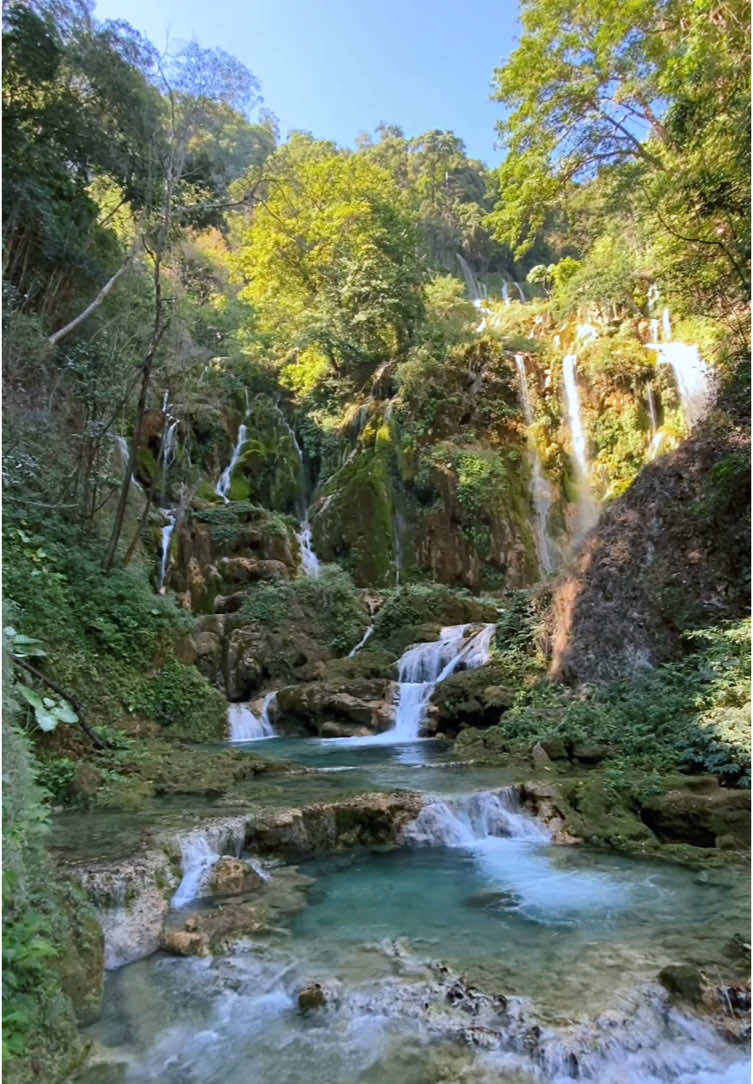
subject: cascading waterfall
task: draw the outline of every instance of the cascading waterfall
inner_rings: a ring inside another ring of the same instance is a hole
[[[589,468],[586,437],[582,421],[579,391],[576,378],[577,354],[567,354],[563,360],[563,376],[569,425],[573,449],[573,459],[576,470],[578,493],[578,521],[576,541],[583,537],[597,520],[597,507],[588,490]]]
[[[489,624],[473,635],[468,635],[472,626],[466,625],[443,627],[438,641],[414,645],[405,652],[398,662],[398,675],[399,685],[394,727],[379,738],[384,741],[403,742],[415,741],[418,737],[434,689],[461,665],[468,670],[478,668],[488,661],[491,643],[496,625]]]
[[[265,697],[260,718],[255,714],[249,704],[229,703],[227,711],[229,738],[230,742],[242,742],[255,741],[277,736],[270,718],[270,709],[277,694],[273,692]]]
[[[548,520],[554,497],[552,488],[544,474],[539,453],[533,441],[529,439],[528,445],[532,468],[531,490],[534,508],[534,522],[537,551],[540,568],[545,575],[551,574],[556,566],[548,533]],[[530,430],[534,420],[533,412],[528,389],[525,360],[521,354],[516,354],[515,359],[519,377],[520,396],[526,423]]]
[[[459,252],[457,255],[466,284],[469,300],[475,303],[481,301],[481,294],[477,280],[472,270],[467,262]]]
[[[518,293],[520,301],[523,303],[525,303],[527,299],[523,287],[517,280],[514,284]]]
[[[374,626],[368,626],[361,639],[351,650],[348,654],[348,658],[353,658],[369,640],[374,631]]]
[[[501,292],[504,303],[509,306],[510,305],[509,288],[509,284],[505,279],[502,284],[502,288]]]
[[[714,383],[712,371],[702,357],[699,348],[695,345],[673,340],[670,310],[665,306],[662,318],[662,341],[658,342],[659,332],[658,320],[652,319],[651,324],[652,342],[648,344],[649,348],[657,352],[657,360],[659,364],[667,364],[672,367],[685,420],[690,430],[704,417],[714,397]]]
[[[169,467],[174,457],[177,438],[177,429],[179,422],[175,419],[171,419],[169,415],[165,415],[165,422],[168,423],[166,428],[162,451],[162,463],[161,484],[160,491],[162,504],[164,505],[166,498],[166,494],[167,478]]]
[[[664,341],[671,342],[673,337],[672,332],[672,327],[669,307],[664,307],[662,315],[662,332]]]
[[[415,819],[401,832],[401,842],[416,846],[473,847],[477,842],[491,838],[505,837],[542,843],[549,842],[550,836],[544,826],[521,809],[518,790],[512,786],[492,791],[484,791],[442,800],[437,799],[426,804]]]
[[[230,490],[232,482],[232,474],[241,456],[243,447],[247,438],[247,428],[245,424],[241,423],[238,429],[236,443],[234,447],[230,463],[222,472],[214,491],[221,497],[224,503],[229,503],[228,494]]]

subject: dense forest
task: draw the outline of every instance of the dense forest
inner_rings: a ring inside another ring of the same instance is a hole
[[[520,40],[491,79],[505,161],[495,170],[472,158],[452,130],[407,134],[384,121],[347,149],[298,130],[283,138],[254,73],[232,55],[193,42],[164,55],[125,21],[99,21],[87,0],[12,0],[3,7],[3,40],[4,1062],[9,1081],[66,1080],[85,1063],[112,956],[113,880],[103,889],[101,828],[139,819],[143,852],[163,809],[206,816],[265,800],[291,806],[331,797],[315,789],[316,766],[255,746],[220,747],[228,738],[365,739],[388,734],[435,737],[451,759],[500,773],[497,785],[528,782],[528,808],[561,839],[725,876],[744,861],[749,795],[750,15],[742,0],[522,0]],[[728,1002],[744,1001],[745,920],[724,924],[739,953],[724,961],[691,955],[663,985],[680,998],[715,965]],[[336,832],[337,848],[396,841],[382,804]],[[215,941],[208,918],[116,960],[117,964]],[[539,1060],[542,1076],[389,1075],[342,1075],[342,1080],[561,1080]],[[196,1076],[156,1076],[139,1067],[82,1081],[216,1079],[200,1061]],[[149,885],[164,911],[180,877],[180,854]],[[66,853],[67,824],[90,838],[91,862]],[[224,943],[256,929],[242,906]],[[434,672],[418,663],[414,648],[440,645]],[[407,726],[403,685],[422,686]]]

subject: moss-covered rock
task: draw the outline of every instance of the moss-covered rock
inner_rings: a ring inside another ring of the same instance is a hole
[[[483,729],[497,724],[502,713],[510,707],[514,698],[514,693],[505,683],[508,677],[504,666],[492,663],[474,670],[456,671],[438,686],[433,695],[427,729],[428,733],[439,733],[454,738],[463,727]]]
[[[373,644],[387,649],[399,655],[412,643],[428,642],[438,637],[441,627],[460,624],[494,622],[499,616],[497,605],[438,584],[425,585],[413,584],[400,588],[389,594],[374,622]]]

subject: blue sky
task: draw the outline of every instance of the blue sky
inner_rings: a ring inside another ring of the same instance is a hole
[[[149,37],[159,49],[195,38],[202,47],[220,47],[243,61],[261,81],[265,103],[279,118],[283,138],[289,129],[303,129],[346,146],[352,145],[359,130],[372,130],[382,120],[402,127],[409,138],[431,128],[450,128],[465,141],[469,154],[493,166],[502,159],[495,147],[495,121],[501,116],[501,106],[488,100],[492,71],[514,47],[517,31],[518,0],[478,0],[471,6],[456,0],[244,0],[242,4],[227,0],[97,0],[96,17],[125,19]]]

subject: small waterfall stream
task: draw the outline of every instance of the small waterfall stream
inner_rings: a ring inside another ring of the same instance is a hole
[[[217,495],[221,497],[224,503],[229,503],[228,495],[232,484],[232,474],[241,456],[243,447],[247,438],[247,427],[242,421],[238,428],[236,443],[233,450],[231,460],[229,464],[222,472],[215,488]]]
[[[541,460],[534,442],[529,437],[528,446],[532,469],[531,492],[534,508],[534,531],[540,570],[546,575],[552,574],[556,565],[548,532],[548,520],[554,497],[553,490],[543,472]],[[518,371],[521,402],[527,427],[531,427],[534,421],[533,411],[529,395],[525,362],[522,354],[515,354],[515,360]]]
[[[349,659],[350,658],[354,657],[369,640],[374,631],[374,626],[368,626],[361,639],[351,650],[348,654]]]
[[[458,252],[457,256],[466,284],[469,299],[474,303],[481,301],[481,295],[476,277],[469,265],[462,255]]]
[[[304,459],[302,451],[293,428],[280,412],[283,423],[291,438],[298,458],[299,473],[298,511],[300,522],[300,528],[296,535],[299,543],[302,565],[305,575],[316,579],[320,573],[320,562],[314,550],[312,538],[312,533],[308,513]]]
[[[229,703],[227,711],[229,741],[234,743],[260,740],[278,736],[271,720],[270,710],[274,704],[277,692],[268,693],[263,702],[261,715],[257,716],[248,704],[238,703]]]
[[[525,303],[527,299],[526,298],[524,290],[521,284],[517,280],[514,284],[518,293],[521,303]]]
[[[589,491],[589,467],[586,436],[582,420],[580,398],[576,377],[577,355],[572,353],[565,356],[563,360],[563,374],[568,420],[573,448],[573,460],[575,467],[578,496],[577,509],[577,523],[575,541],[579,542],[595,523],[598,517],[597,506]]]

